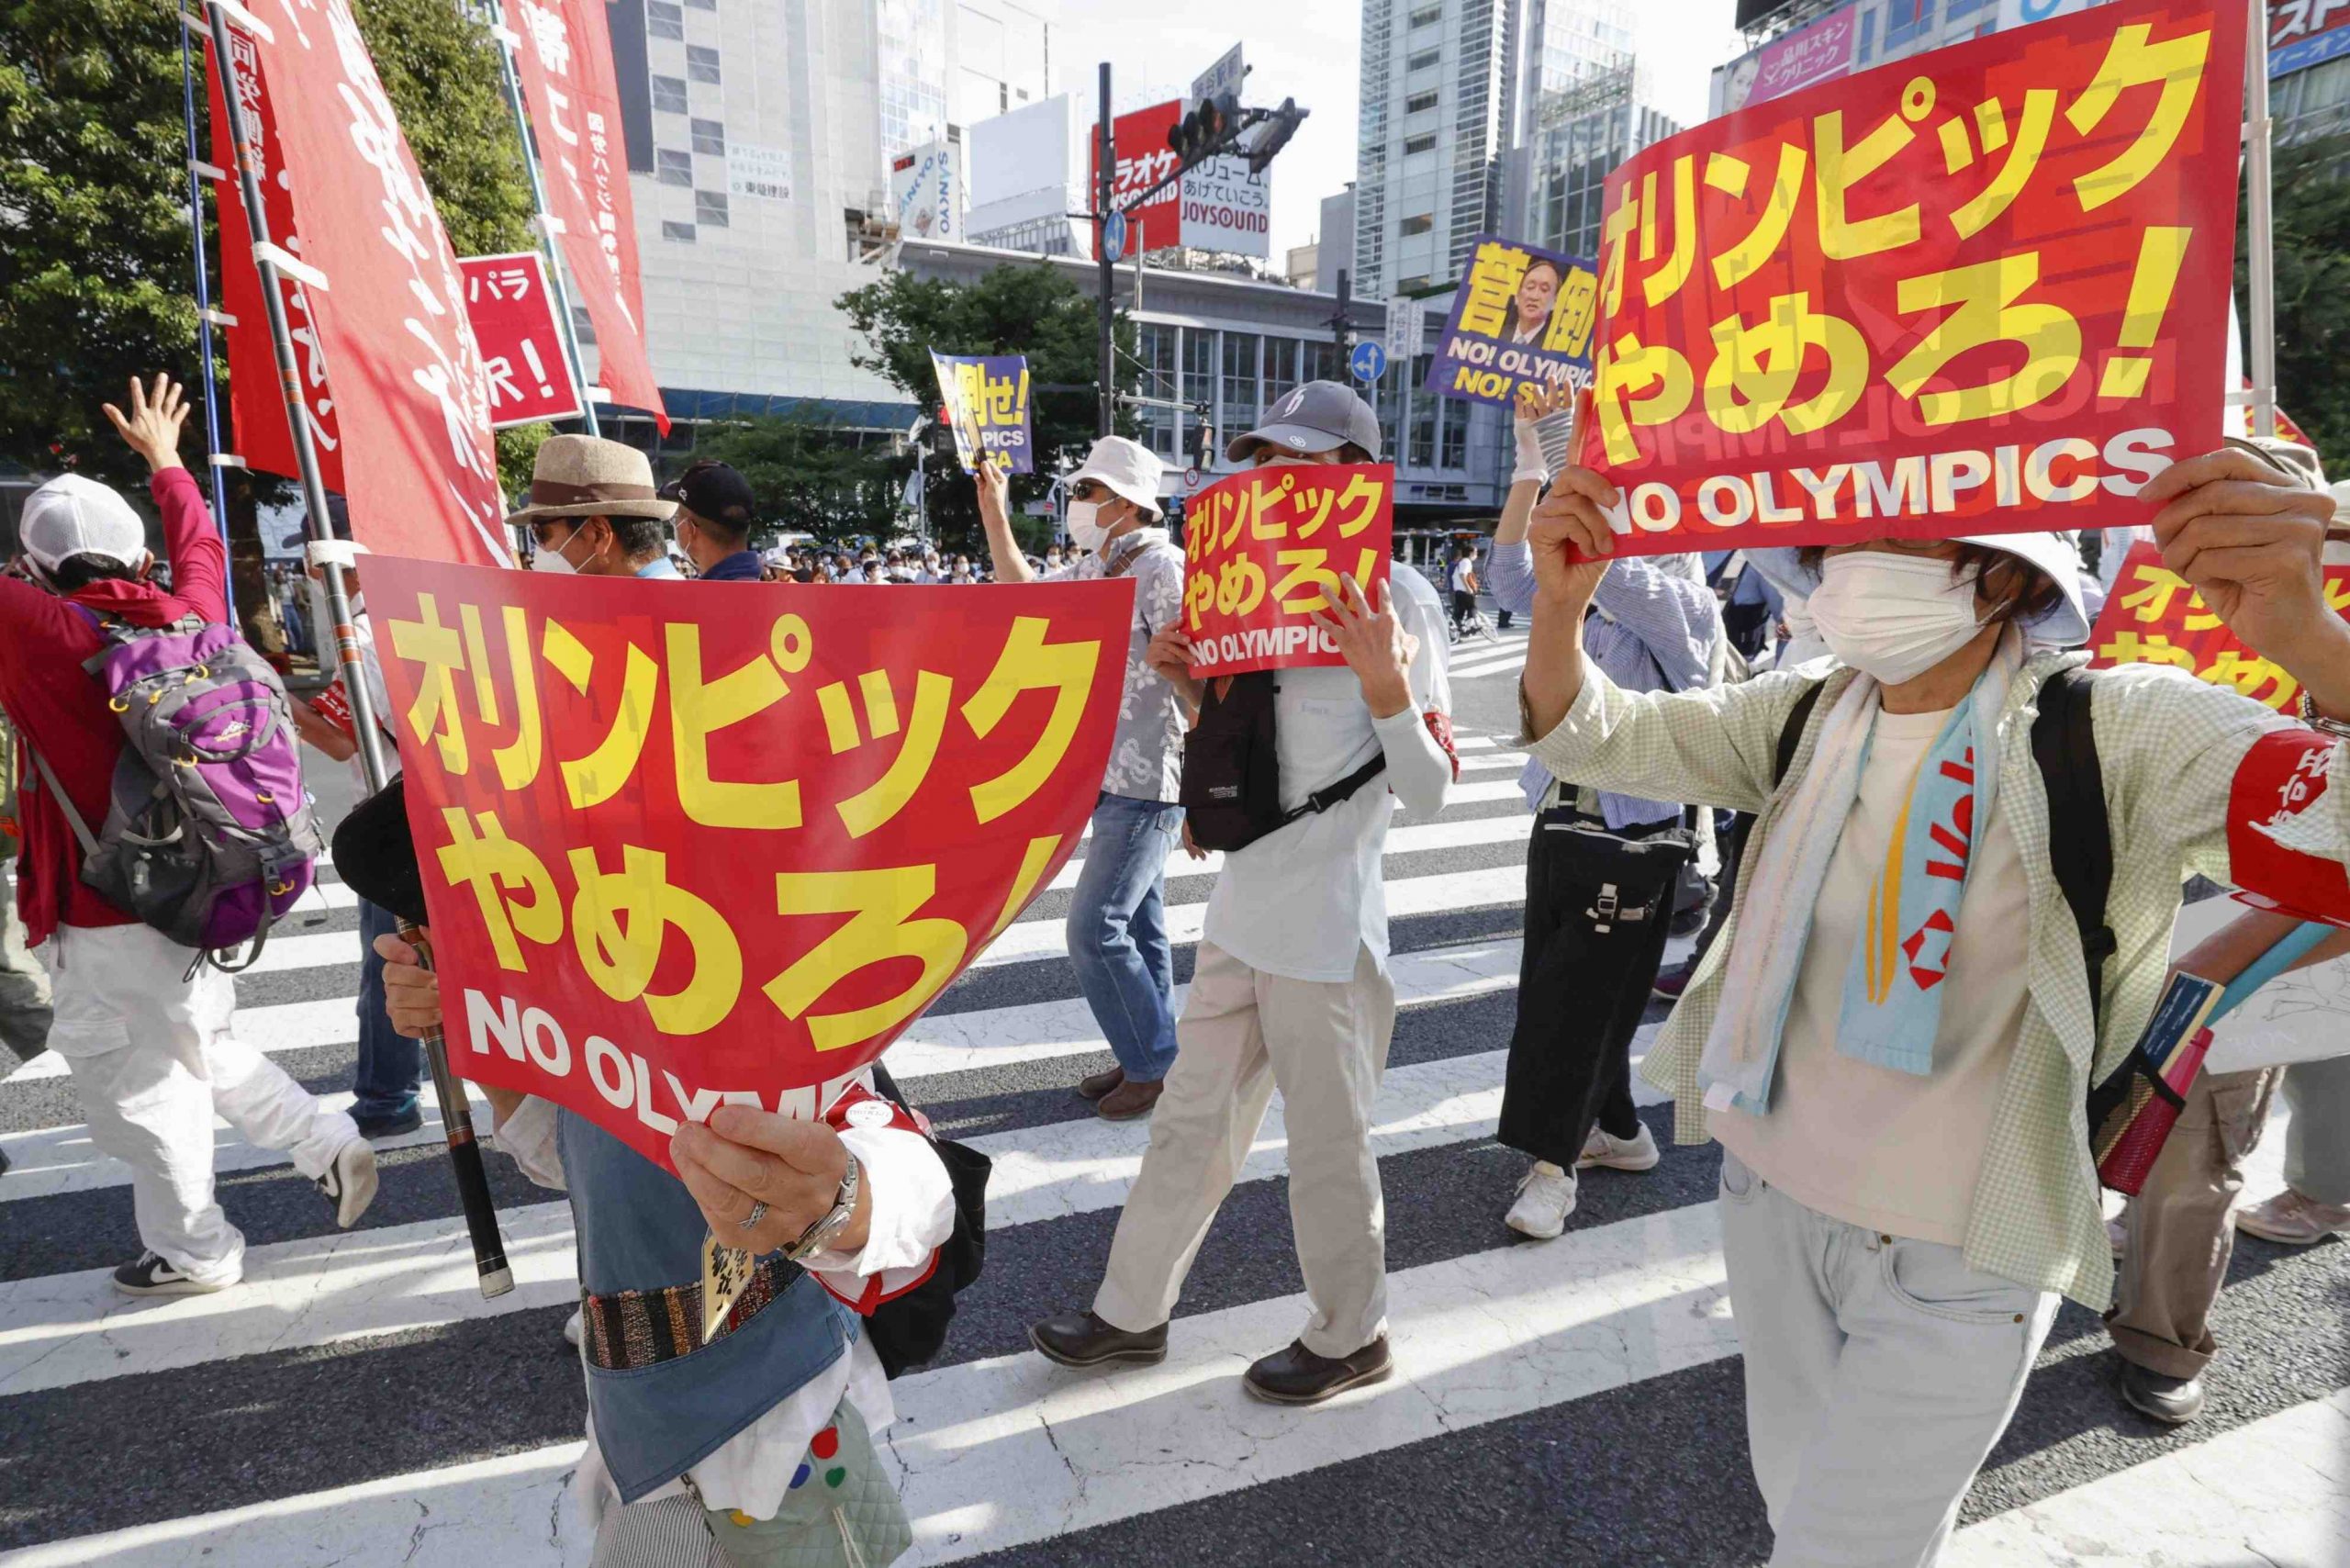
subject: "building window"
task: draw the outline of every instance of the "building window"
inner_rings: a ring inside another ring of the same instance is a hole
[[[697,190],[695,194],[696,219],[699,224],[721,227],[730,227],[728,198],[725,194]]]
[[[667,149],[657,149],[655,152],[656,176],[660,184],[689,188],[693,182],[692,155],[688,152]]]
[[[1467,468],[1466,450],[1469,420],[1472,405],[1451,398],[1439,397],[1429,399],[1439,405],[1438,468],[1460,473]]]
[[[1954,20],[1991,7],[1996,0],[1946,0],[1945,15],[1948,19]]]
[[[1934,17],[1933,0],[1887,0],[1885,11],[1885,43],[1887,50],[1898,48],[1930,31]]]
[[[1338,372],[1338,353],[1335,343],[1313,339],[1304,344],[1303,375],[1304,381],[1328,380],[1337,379]]]
[[[1441,5],[1425,7],[1412,12],[1408,19],[1408,26],[1413,29],[1442,21],[1443,10]]]
[[[1433,213],[1426,213],[1404,218],[1400,221],[1398,232],[1400,237],[1409,237],[1429,233],[1433,226]]]
[[[685,35],[681,6],[667,0],[645,0],[646,33],[653,38],[682,40]]]
[[[1255,424],[1259,407],[1259,338],[1255,333],[1224,332],[1222,345],[1222,411],[1225,421],[1235,432]]]
[[[1407,463],[1411,466],[1423,469],[1432,468],[1436,464],[1438,405],[1450,400],[1424,393],[1413,398],[1410,420]],[[1423,354],[1415,358],[1413,373],[1408,385],[1416,388],[1424,385],[1432,364],[1433,355]]]
[[[687,50],[688,78],[692,81],[714,84],[721,83],[720,55],[717,50],[702,46],[688,45]]]
[[[653,108],[658,110],[684,115],[688,110],[687,85],[683,79],[653,74],[650,79]]]
[[[664,220],[661,227],[662,238],[666,241],[692,243],[696,239],[696,229],[692,223]]]
[[[688,7],[714,13],[718,8],[717,0],[683,0]]]
[[[692,118],[689,124],[693,152],[722,156],[726,151],[723,124],[720,121]]]
[[[1406,139],[1404,147],[1404,154],[1407,157],[1435,151],[1438,136],[1432,132]]]
[[[1406,66],[1407,72],[1416,71],[1438,65],[1441,57],[1441,49],[1432,49],[1411,55],[1408,59]]]
[[[1137,355],[1142,372],[1138,391],[1144,398],[1173,400],[1176,396],[1175,363],[1178,328],[1146,322],[1137,325]],[[1168,408],[1146,406],[1141,412],[1147,445],[1163,460],[1173,461],[1178,455],[1179,420],[1176,410]]]
[[[584,306],[573,305],[571,310],[574,337],[581,346],[594,346],[597,342],[592,319]]]
[[[1438,106],[1439,95],[1438,91],[1432,90],[1409,96],[1405,106],[1405,113],[1410,114],[1433,109]]]
[[[1419,274],[1399,280],[1396,286],[1396,292],[1403,294],[1415,294],[1427,288],[1430,281],[1426,274]]]
[[[1210,427],[1217,426],[1216,396],[1217,335],[1214,330],[1185,328],[1181,334],[1182,383],[1180,398],[1188,404],[1203,406]]]
[[[1269,402],[1277,399],[1299,384],[1300,343],[1295,339],[1269,339],[1265,342],[1263,368],[1264,396]]]

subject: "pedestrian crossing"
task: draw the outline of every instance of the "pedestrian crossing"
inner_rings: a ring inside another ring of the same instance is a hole
[[[1031,1319],[1089,1301],[1149,1127],[1093,1118],[1070,1086],[1111,1059],[1065,962],[1069,870],[890,1051],[890,1068],[942,1129],[992,1157],[988,1263],[936,1363],[893,1384],[899,1417],[886,1445],[916,1526],[909,1564],[1750,1562],[1768,1554],[1768,1532],[1747,1475],[1735,1333],[1712,1204],[1715,1151],[1671,1147],[1652,1173],[1591,1172],[1565,1237],[1517,1243],[1499,1221],[1524,1160],[1493,1141],[1518,966],[1526,817],[1508,737],[1463,734],[1463,789],[1433,822],[1400,817],[1386,846],[1399,1017],[1371,1134],[1386,1198],[1395,1379],[1304,1411],[1244,1399],[1238,1371],[1294,1336],[1307,1311],[1291,1249],[1278,1100],[1192,1273],[1162,1365],[1097,1375],[1054,1367],[1025,1348]],[[249,1238],[245,1282],[223,1295],[133,1303],[110,1292],[106,1273],[137,1249],[123,1168],[95,1153],[52,1055],[0,1082],[0,1568],[300,1568],[393,1563],[585,1568],[590,1546],[564,1493],[578,1461],[585,1398],[560,1327],[576,1294],[568,1209],[494,1153],[488,1162],[517,1289],[482,1301],[436,1127],[379,1145],[384,1189],[367,1220],[345,1234],[283,1159],[218,1133],[222,1201]],[[2322,1518],[2174,1527],[2213,1554],[2154,1556],[2125,1525],[2177,1492],[2350,1433],[2350,1247],[2293,1252],[2246,1240],[2215,1327],[2226,1348],[2205,1422],[2165,1433],[2121,1411],[2095,1318],[2067,1307],[2016,1421],[1969,1503],[1951,1562],[2237,1562],[2255,1542],[2299,1544],[2272,1560],[2334,1563]],[[346,1093],[355,1037],[356,914],[334,882],[282,940],[301,961],[241,977],[239,1032],[320,1094]],[[1213,868],[1169,860],[1169,920],[1187,982]],[[2248,1187],[2273,1188],[2282,1138],[2271,1132]],[[1664,1141],[1671,1113],[1642,1090],[1642,1113]],[[2339,1462],[2305,1460],[2341,1492]]]

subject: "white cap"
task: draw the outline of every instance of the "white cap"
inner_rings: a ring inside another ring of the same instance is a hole
[[[94,554],[135,570],[148,558],[145,528],[140,517],[116,490],[78,475],[66,475],[40,486],[26,499],[17,528],[24,553],[43,573],[51,572],[63,561],[77,554]]]
[[[1092,479],[1143,510],[1153,521],[1164,515],[1158,491],[1164,466],[1157,455],[1135,441],[1116,436],[1104,436],[1094,443],[1084,465],[1068,478],[1070,487],[1084,479]]]

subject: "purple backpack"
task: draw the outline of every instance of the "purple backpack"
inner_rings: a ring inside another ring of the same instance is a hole
[[[246,969],[258,959],[270,929],[312,884],[314,862],[326,848],[304,787],[288,700],[275,671],[230,628],[192,616],[165,628],[141,628],[78,606],[106,644],[84,667],[105,685],[128,742],[115,770],[106,822],[95,838],[41,757],[34,760],[84,848],[83,880],[118,907],[199,955],[223,969]],[[223,964],[216,955],[252,942],[242,965]]]

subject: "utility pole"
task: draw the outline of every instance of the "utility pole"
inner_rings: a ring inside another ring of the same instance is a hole
[[[1112,69],[1105,60],[1099,66],[1099,113],[1095,202],[1096,220],[1095,241],[1099,290],[1099,361],[1098,435],[1106,437],[1113,431],[1115,374],[1113,324],[1113,287],[1114,263],[1105,242],[1115,176],[1115,149],[1112,114]]]

